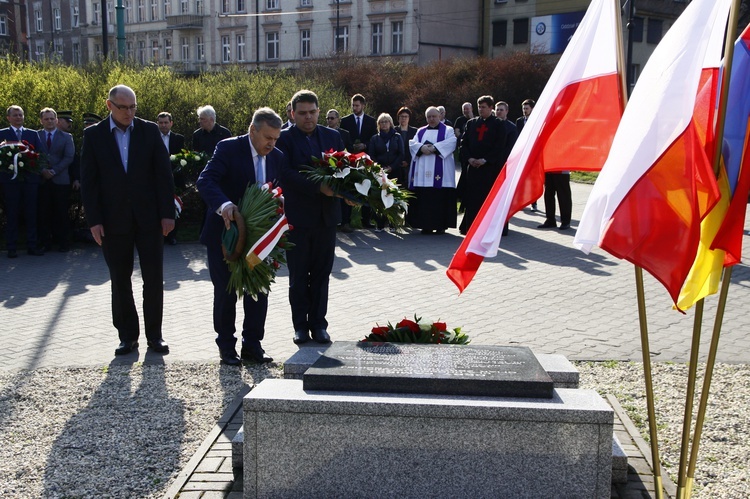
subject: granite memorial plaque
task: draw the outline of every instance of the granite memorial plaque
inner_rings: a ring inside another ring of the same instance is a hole
[[[552,398],[553,382],[528,347],[447,345],[356,342],[334,342],[303,375],[303,389],[308,390],[482,396],[509,397]]]

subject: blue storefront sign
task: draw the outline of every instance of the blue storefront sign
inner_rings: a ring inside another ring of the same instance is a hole
[[[531,24],[530,51],[534,54],[554,54],[563,52],[581,21],[586,11],[566,13],[535,17],[531,18]]]

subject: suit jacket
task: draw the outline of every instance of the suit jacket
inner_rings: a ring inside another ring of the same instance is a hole
[[[244,194],[248,184],[256,182],[255,170],[249,136],[245,135],[229,138],[218,143],[213,156],[199,176],[196,184],[199,192],[207,206],[206,219],[201,233],[200,240],[204,245],[216,245],[221,244],[222,230],[224,226],[223,219],[217,214],[217,210],[225,203],[229,201],[239,206],[240,200]],[[266,175],[266,181],[276,181],[279,176],[279,172],[286,160],[283,153],[279,149],[275,149],[265,157]]]
[[[169,138],[169,154],[171,155],[180,153],[185,147],[185,139],[183,135],[175,133],[170,131]]]
[[[131,131],[127,173],[124,168],[109,117],[98,124],[85,129],[81,157],[81,192],[87,223],[91,226],[102,224],[106,234],[125,234],[137,227],[141,229],[161,231],[161,219],[175,219],[174,188],[169,155],[164,146],[157,124],[135,117]]]
[[[30,144],[34,146],[35,151],[42,152],[41,145],[36,131],[22,127],[22,140],[26,140]],[[0,129],[0,142],[4,141],[10,141],[17,142],[18,138],[15,132],[10,126],[6,128]],[[12,173],[0,172],[0,183],[14,183],[19,182],[19,177],[11,181]],[[29,183],[41,183],[41,176],[34,175],[30,175],[25,181]]]
[[[515,123],[517,128],[517,129],[519,136],[527,120],[524,116],[520,116],[522,117],[517,118]]]
[[[346,150],[351,152],[351,150],[353,143],[351,137],[351,136],[347,130],[340,128],[339,128],[335,130],[337,130],[341,136],[344,146]]]
[[[71,181],[69,171],[75,155],[75,148],[72,135],[61,130],[56,130],[53,137],[50,150],[47,149],[46,138],[47,131],[43,129],[37,132],[39,140],[41,144],[41,151],[47,154],[48,164],[48,168],[56,172],[51,179],[52,183],[58,185],[69,185]]]
[[[356,144],[357,140],[365,145],[365,151],[367,151],[367,147],[372,136],[378,133],[378,126],[375,118],[366,114],[363,114],[362,121],[361,132],[357,129],[356,120],[354,114],[350,114],[341,118],[340,127],[349,132],[352,142]]]
[[[295,226],[311,228],[319,225],[330,226],[336,225],[340,217],[340,204],[337,198],[321,195],[319,184],[312,181],[302,172],[311,164],[311,156],[320,158],[322,153],[331,150],[340,151],[345,148],[340,134],[335,130],[318,125],[309,139],[297,126],[282,131],[276,146],[283,152],[287,159],[280,173],[280,182],[285,194],[285,211],[290,223]]]

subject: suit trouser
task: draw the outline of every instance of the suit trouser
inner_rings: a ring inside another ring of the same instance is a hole
[[[334,261],[336,234],[335,226],[320,226],[313,228],[295,226],[289,233],[288,240],[296,246],[287,251],[287,262],[289,270],[289,299],[291,307],[294,331],[325,329],[329,326],[326,319],[329,289],[329,280]]]
[[[27,249],[32,250],[37,249],[37,209],[39,184],[31,182],[5,182],[3,186],[5,198],[6,220],[6,246],[8,250],[17,250],[17,244],[19,232],[19,221],[22,210],[24,217],[27,232],[26,241]]]
[[[213,302],[213,325],[217,334],[216,343],[220,350],[234,350],[236,343],[235,333],[236,329],[236,304],[238,297],[236,292],[227,290],[230,276],[229,268],[223,257],[220,244],[207,246],[209,272],[214,289]],[[259,294],[256,301],[249,295],[244,295],[242,300],[244,315],[242,335],[242,342],[243,348],[250,344],[260,344],[264,337],[264,329],[267,313],[268,298],[267,294]]]
[[[68,212],[71,188],[69,184],[61,185],[47,181],[40,186],[39,191],[39,220],[38,224],[39,234],[39,244],[47,246],[51,245],[53,241],[63,247],[69,245],[69,234],[70,218]]]
[[[132,286],[132,277],[134,265],[134,247],[138,253],[143,284],[143,312],[146,337],[148,341],[154,341],[162,338],[163,297],[163,239],[160,227],[146,230],[135,226],[128,234],[109,234],[106,228],[102,244],[103,253],[108,266],[111,280],[113,325],[118,331],[120,341],[136,341],[139,336],[139,319],[135,305]]]
[[[570,185],[570,175],[561,173],[545,173],[545,188],[544,197],[546,218],[546,222],[551,224],[556,223],[555,214],[555,194],[557,194],[558,201],[560,208],[560,219],[561,225],[569,225],[571,221],[572,211],[572,197]]]

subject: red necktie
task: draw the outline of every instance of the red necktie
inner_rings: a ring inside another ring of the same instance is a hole
[[[46,144],[48,152],[51,148],[51,140],[52,134],[48,132],[47,135],[47,139]]]

